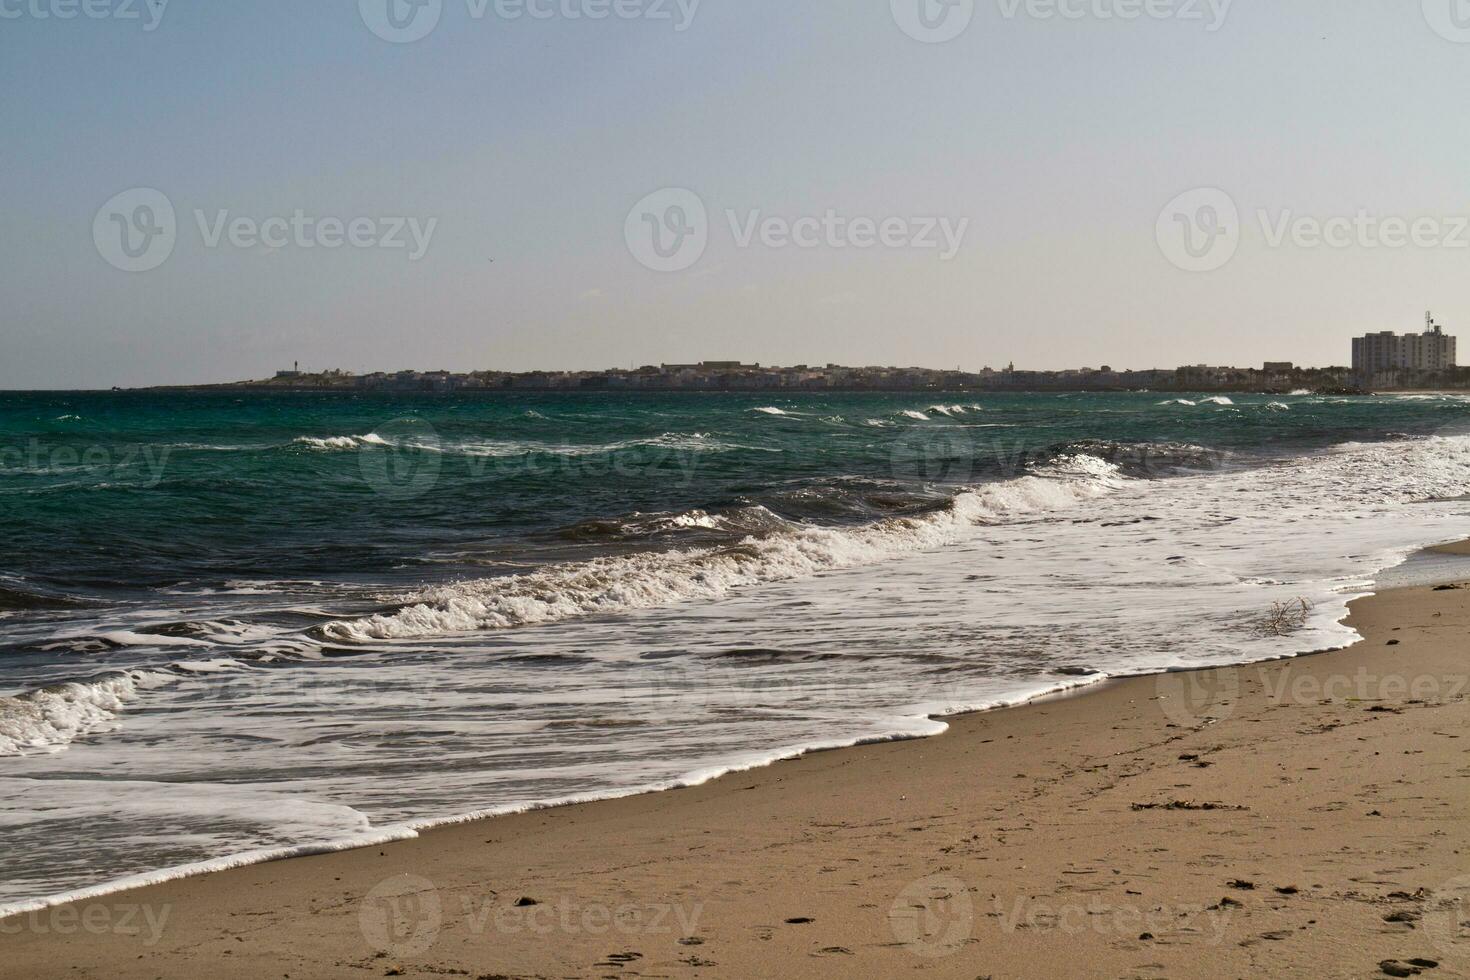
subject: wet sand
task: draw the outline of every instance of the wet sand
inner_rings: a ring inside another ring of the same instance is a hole
[[[1073,697],[954,719],[942,737],[821,753],[692,788],[446,827],[398,844],[243,868],[47,910],[0,923],[0,977],[753,977],[1277,977],[1470,976],[1470,859],[1470,589],[1410,588],[1355,602],[1350,622],[1366,639],[1348,650],[1270,664],[1118,681]]]

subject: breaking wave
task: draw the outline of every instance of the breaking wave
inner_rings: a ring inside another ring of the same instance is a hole
[[[140,685],[146,685],[155,675],[136,670],[83,682],[67,682],[0,699],[0,757],[61,750],[79,736],[109,729],[126,702],[136,697]]]
[[[370,433],[365,435],[357,435],[326,437],[322,438],[306,436],[299,437],[293,440],[293,444],[305,446],[311,449],[324,451],[333,450],[351,450],[369,446],[383,447],[391,444],[376,433]]]
[[[395,611],[327,624],[321,631],[328,640],[352,643],[418,638],[544,624],[587,615],[612,614],[688,601],[718,599],[747,586],[808,577],[826,571],[874,563],[906,553],[937,548],[954,541],[971,528],[1015,516],[1061,509],[1100,495],[1122,484],[1118,466],[1092,456],[1080,455],[1056,459],[1026,476],[973,488],[957,494],[945,508],[922,515],[891,518],[854,528],[830,528],[805,525],[723,547],[603,557],[513,576],[463,581],[404,596]]]

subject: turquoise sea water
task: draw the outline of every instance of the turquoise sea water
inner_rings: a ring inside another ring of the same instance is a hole
[[[939,731],[931,713],[995,704],[1116,674],[1295,653],[1345,640],[1337,614],[1372,575],[1414,546],[1466,535],[1470,405],[1458,397],[878,394],[529,394],[389,396],[306,394],[0,393],[0,772],[0,820],[13,844],[0,863],[0,906],[185,866],[398,836],[434,820],[673,784],[820,745]],[[1273,600],[1310,596],[1318,613],[1295,637],[1263,636],[1248,626]]]

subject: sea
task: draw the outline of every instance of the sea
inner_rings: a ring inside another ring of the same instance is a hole
[[[897,393],[329,393],[220,391],[0,394],[0,859],[0,913],[248,862],[407,838],[439,823],[690,784],[817,749],[941,733],[945,715],[1000,706],[1119,677],[1299,655],[1351,643],[1344,607],[1420,547],[1470,537],[1470,400],[1463,396]]]

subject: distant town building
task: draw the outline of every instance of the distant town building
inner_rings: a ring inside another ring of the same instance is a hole
[[[1292,372],[1294,368],[1293,362],[1271,362],[1269,361],[1264,364],[1263,371],[1268,374],[1286,374]]]
[[[1402,380],[1397,369],[1354,378],[1348,368],[1294,369],[1283,363],[1268,363],[1266,370],[1209,365],[1131,370],[1103,367],[1039,371],[1018,370],[1013,363],[998,371],[987,367],[978,372],[917,367],[824,365],[763,366],[735,361],[705,361],[696,363],[585,371],[535,371],[520,373],[492,369],[468,372],[402,370],[358,375],[344,370],[278,372],[274,379],[242,383],[249,387],[446,393],[457,392],[573,390],[660,391],[803,391],[836,390],[939,391],[1207,390],[1285,392],[1305,387],[1327,391],[1426,384],[1470,386],[1470,371],[1462,378],[1448,378],[1444,373],[1404,371]]]
[[[1432,372],[1455,368],[1457,364],[1457,341],[1455,337],[1445,334],[1441,325],[1435,323],[1431,314],[1426,314],[1426,328],[1423,333],[1398,335],[1389,330],[1352,339],[1353,373],[1360,377],[1369,378],[1390,372]]]

